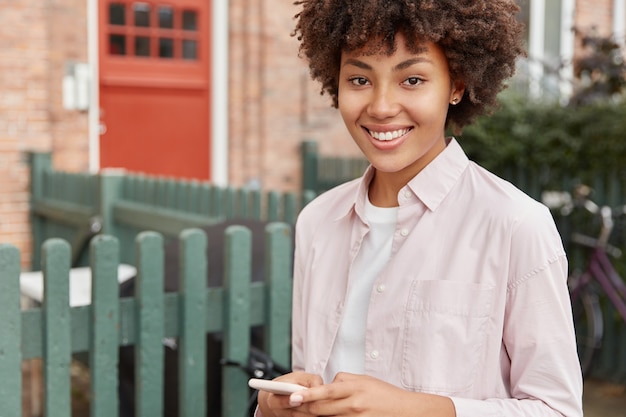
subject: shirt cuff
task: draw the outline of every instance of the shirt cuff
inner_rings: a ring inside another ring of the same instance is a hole
[[[477,416],[486,417],[501,417],[501,415],[494,405],[487,401],[455,397],[450,397],[455,407],[456,417],[473,417]]]

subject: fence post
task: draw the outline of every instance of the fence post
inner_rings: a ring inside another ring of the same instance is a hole
[[[290,224],[295,224],[297,216],[297,198],[294,192],[290,192],[283,195],[283,216],[282,221],[286,222]]]
[[[302,160],[302,191],[307,190],[311,190],[318,193],[318,186],[317,182],[318,174],[318,146],[316,141],[304,141],[301,146]]]
[[[31,208],[30,217],[32,233],[32,250],[31,269],[38,270],[41,265],[41,248],[43,236],[43,230],[44,219],[38,216],[34,215],[32,210],[33,202],[43,197],[44,183],[44,176],[45,172],[52,171],[51,153],[44,153],[30,152],[30,173],[31,177],[30,194],[30,198]]]
[[[135,284],[136,315],[137,321],[136,325],[137,333],[135,348],[135,357],[136,417],[142,417],[162,416],[163,411],[163,366],[164,355],[162,341],[164,330],[163,297],[164,261],[163,236],[158,233],[152,232],[141,232],[136,239],[138,273]]]
[[[280,215],[280,204],[281,194],[277,191],[269,191],[267,195],[267,212],[265,217],[266,221],[270,222],[279,221]]]
[[[71,384],[70,375],[71,351],[71,331],[69,297],[69,279],[71,252],[70,244],[63,239],[53,238],[44,242],[42,252],[42,266],[44,281],[43,320],[44,404],[44,412],[46,417],[65,417],[70,415]]]
[[[117,277],[119,261],[119,243],[116,238],[108,235],[98,235],[90,242],[90,263],[92,271],[91,336],[89,358],[91,381],[91,388],[90,417],[117,417],[119,412],[118,400],[118,376],[117,367],[119,352],[119,286]]]
[[[180,274],[180,299],[179,309],[180,313],[179,356],[179,417],[202,416],[206,415],[206,313],[206,293],[207,261],[206,257],[207,239],[206,235],[201,229],[187,229],[180,233]]]
[[[0,392],[0,415],[4,417],[22,417],[22,378],[21,365],[22,361],[21,348],[21,333],[20,286],[19,282],[20,272],[20,254],[17,248],[8,244],[0,244],[0,271],[2,275],[2,289],[0,293],[0,342]]]
[[[250,343],[250,294],[251,272],[251,231],[243,226],[234,225],[227,228],[225,232],[224,299],[224,332],[223,357],[231,362],[245,364],[248,358]],[[238,417],[246,415],[247,401],[241,400],[248,397],[247,374],[237,366],[224,367],[222,386],[222,417]]]
[[[284,223],[267,224],[265,237],[266,255],[265,266],[266,298],[268,302],[265,331],[265,348],[269,355],[275,362],[284,367],[290,367],[290,345],[291,304],[292,282],[292,248],[291,227]]]
[[[116,202],[122,199],[123,193],[124,178],[125,171],[118,169],[105,169],[99,175],[100,191],[98,207],[98,211],[102,217],[102,234],[106,234],[114,236],[120,239],[122,238],[121,232],[116,225],[114,215],[114,207]],[[122,255],[127,254],[132,252],[132,248],[128,247],[122,247],[121,250]],[[132,259],[123,259],[122,262],[131,262]]]

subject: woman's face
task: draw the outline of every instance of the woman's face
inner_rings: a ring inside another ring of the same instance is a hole
[[[462,83],[454,84],[450,77],[447,60],[441,48],[432,42],[425,42],[418,53],[413,53],[408,50],[403,36],[399,33],[396,37],[397,48],[393,55],[380,54],[368,55],[359,50],[342,54],[339,78],[338,107],[349,132],[366,157],[377,170],[376,177],[394,174],[395,179],[407,182],[419,172],[445,148],[445,123],[449,104],[460,101],[463,93]]]

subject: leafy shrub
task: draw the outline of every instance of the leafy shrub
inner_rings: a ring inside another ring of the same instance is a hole
[[[491,115],[480,118],[473,125],[466,127],[460,139],[469,157],[499,175],[516,182],[514,171],[533,178],[539,188],[561,188],[577,182],[592,183],[598,177],[608,178],[617,176],[619,181],[626,182],[626,103],[599,102],[573,107],[532,102],[516,97],[503,96],[500,107]]]

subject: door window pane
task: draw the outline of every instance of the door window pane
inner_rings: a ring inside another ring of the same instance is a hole
[[[150,27],[150,6],[146,3],[134,3],[133,7],[134,13],[135,27]]]
[[[173,39],[169,38],[160,38],[159,41],[159,57],[164,58],[173,58],[174,56]]]
[[[197,15],[195,11],[188,10],[184,10],[182,14],[182,28],[185,30],[196,31],[197,29]]]
[[[112,55],[126,55],[126,39],[125,35],[110,34],[109,37],[109,53]]]
[[[109,23],[113,25],[125,25],[125,5],[118,3],[111,3],[109,6]]]
[[[183,59],[196,60],[197,58],[197,41],[193,40],[183,40],[182,43]]]
[[[174,19],[174,15],[173,8],[169,6],[160,6],[158,15],[159,17],[159,27],[161,28],[170,29],[174,27],[173,23]]]
[[[138,36],[135,39],[135,55],[138,56],[142,56],[149,57],[150,55],[150,37]]]

